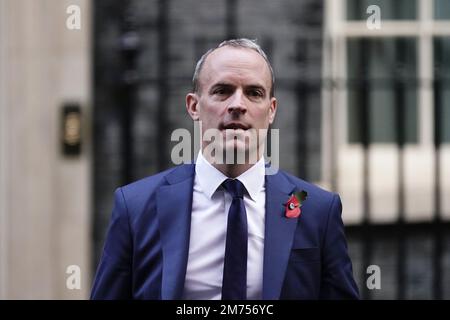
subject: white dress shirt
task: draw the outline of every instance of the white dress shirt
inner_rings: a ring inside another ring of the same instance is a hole
[[[183,299],[200,299],[204,300],[211,299],[216,300],[221,299],[221,295],[228,213],[232,200],[231,196],[220,186],[227,177],[208,162],[200,152],[195,165],[195,177],[193,189],[193,198],[191,219],[189,252]],[[262,157],[255,165],[236,178],[242,182],[246,189],[244,200],[247,215],[248,229],[247,292],[247,299],[262,299],[263,264],[265,217],[265,171],[264,158]]]

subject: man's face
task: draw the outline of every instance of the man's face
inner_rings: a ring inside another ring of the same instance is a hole
[[[271,83],[271,75],[268,65],[262,56],[255,51],[250,49],[225,46],[214,51],[207,57],[199,77],[199,93],[189,93],[186,98],[187,109],[194,121],[201,121],[202,127],[202,136],[209,129],[218,129],[223,137],[224,148],[228,150],[233,149],[239,152],[248,151],[251,147],[245,137],[250,137],[254,138],[255,132],[259,133],[261,129],[268,129],[269,125],[273,123],[277,105],[276,98],[270,97]],[[264,139],[257,144],[261,147],[264,143]]]

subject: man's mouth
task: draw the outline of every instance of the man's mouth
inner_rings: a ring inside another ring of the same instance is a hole
[[[246,130],[250,129],[250,126],[240,123],[229,123],[221,125],[220,129],[223,130],[229,129],[236,130],[240,129],[242,130]]]

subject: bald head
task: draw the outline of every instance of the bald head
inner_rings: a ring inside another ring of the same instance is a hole
[[[267,56],[261,48],[255,41],[243,38],[244,39],[236,39],[224,41],[215,48],[208,50],[200,59],[197,63],[196,66],[193,78],[193,92],[201,95],[202,86],[205,79],[203,79],[203,71],[209,66],[210,58],[214,58],[215,52],[221,49],[228,48],[243,50],[250,50],[257,53],[260,59],[264,60],[264,66],[261,70],[263,78],[268,71],[268,73],[270,84],[270,97],[274,97],[274,82],[275,82],[273,69],[267,57]]]

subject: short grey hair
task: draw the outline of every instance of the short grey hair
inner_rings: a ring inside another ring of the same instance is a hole
[[[193,83],[193,92],[198,92],[200,86],[199,83],[199,78],[201,71],[208,56],[214,51],[222,47],[229,46],[237,48],[241,48],[250,49],[255,51],[261,55],[265,60],[269,68],[271,75],[271,82],[270,97],[274,97],[274,87],[275,81],[274,72],[272,67],[265,53],[262,49],[256,42],[257,41],[245,38],[241,38],[239,39],[233,39],[224,41],[214,48],[208,50],[199,60],[196,65],[192,81]]]

